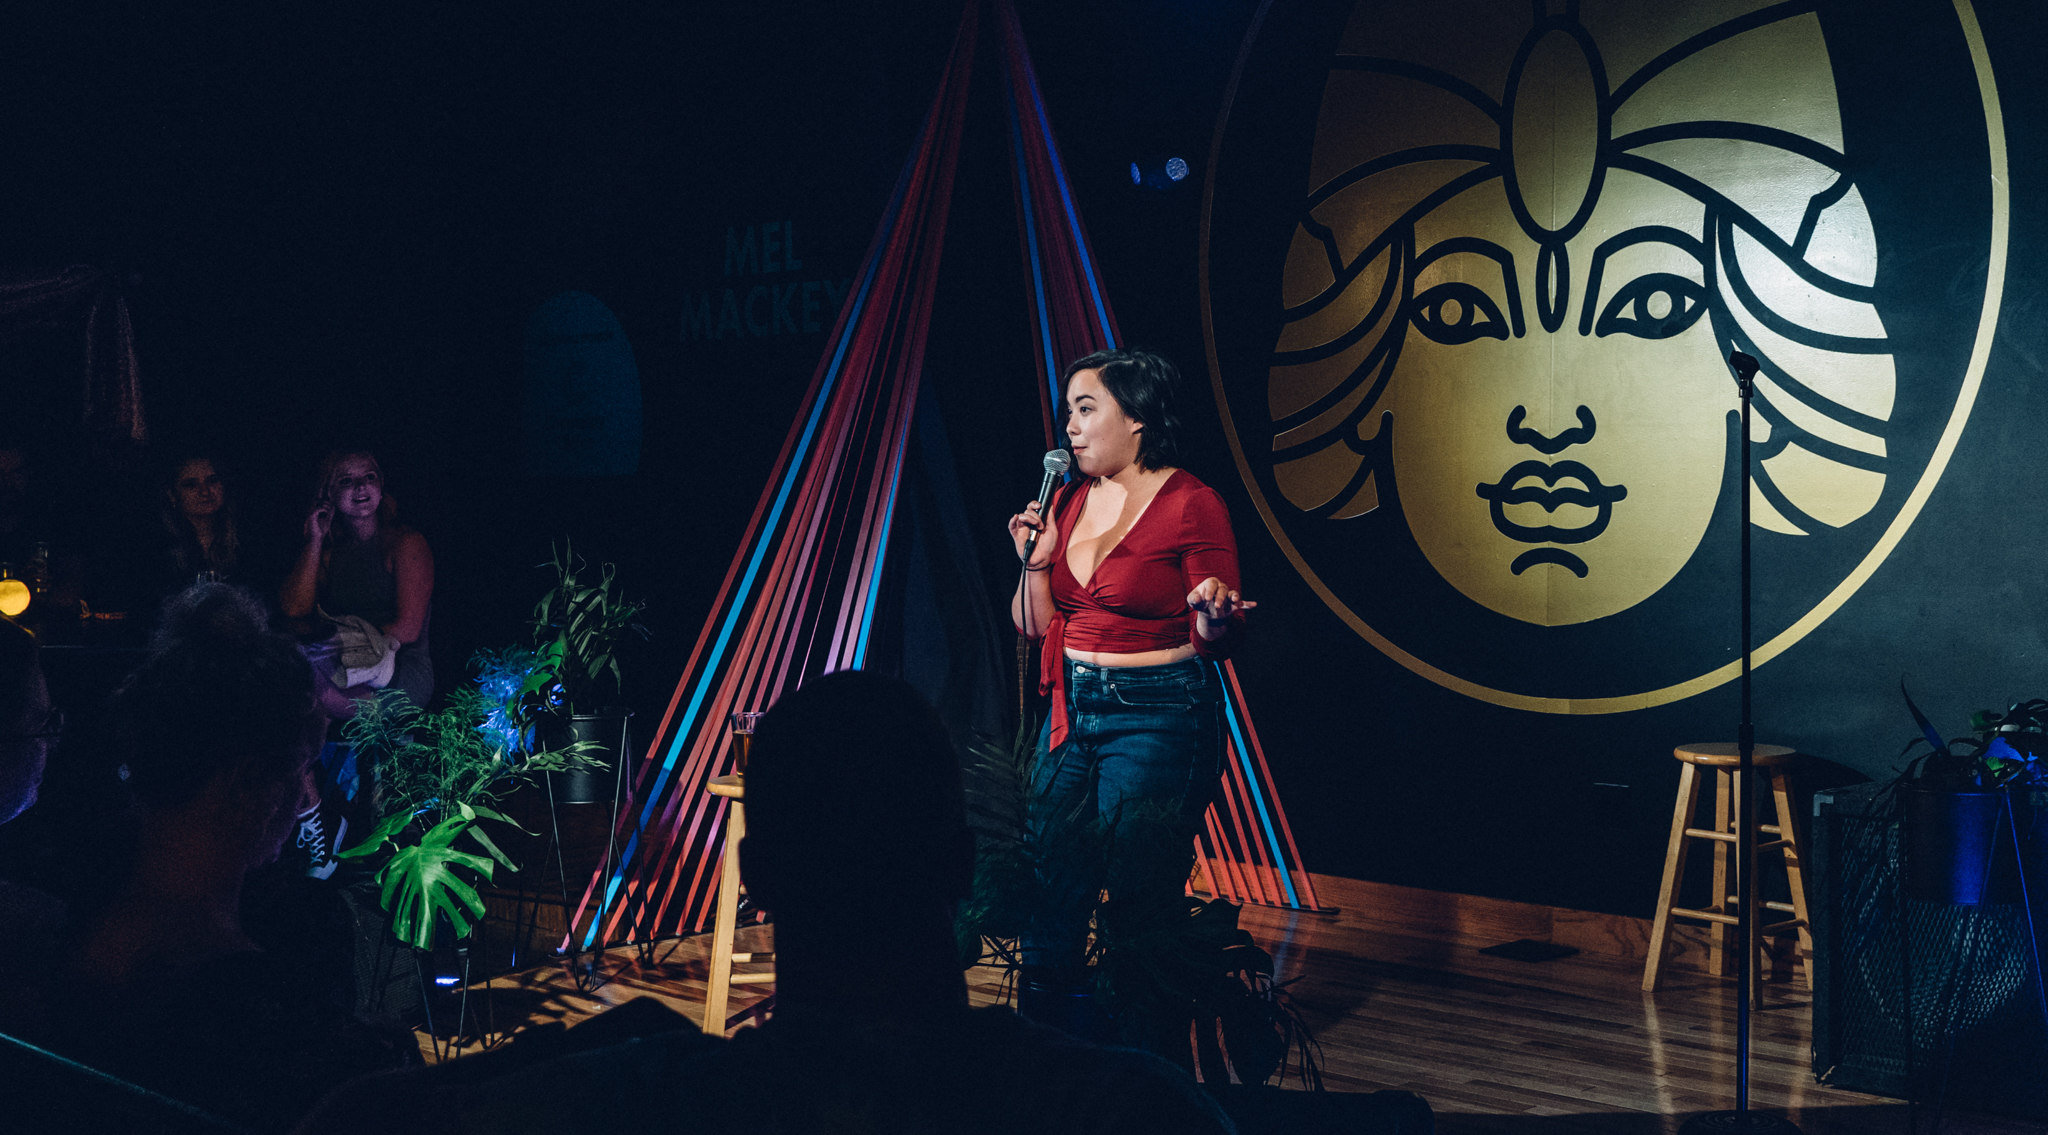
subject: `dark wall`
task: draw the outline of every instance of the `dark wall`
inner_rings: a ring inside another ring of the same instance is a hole
[[[1,34],[0,205],[13,264],[98,263],[130,273],[152,425],[159,450],[203,444],[234,461],[246,522],[275,565],[291,552],[312,464],[329,444],[369,442],[385,454],[404,510],[432,540],[440,570],[434,641],[443,684],[458,680],[469,651],[520,639],[551,539],[618,562],[626,589],[650,596],[654,639],[630,655],[629,701],[655,716],[680,671],[826,339],[827,297],[858,265],[929,99],[960,13],[952,0],[870,11],[825,3],[445,12],[393,6],[235,13],[54,6],[9,16]],[[1314,595],[1260,522],[1208,400],[1198,252],[1209,145],[1254,4],[1027,3],[1021,16],[1123,330],[1180,361],[1197,396],[1196,474],[1223,491],[1235,514],[1248,586],[1263,603],[1240,670],[1308,865],[1318,871],[1639,914],[1649,906],[1674,776],[1670,745],[1730,732],[1733,686],[1647,711],[1594,718],[1503,710],[1418,678],[1363,641]],[[1882,774],[1903,739],[1900,674],[1938,720],[1958,726],[1969,711],[2040,691],[2040,421],[2041,101],[2024,71],[2042,41],[2029,5],[1980,6],[2003,92],[2014,188],[2010,281],[1983,391],[1950,472],[1894,554],[1837,615],[1757,675],[1762,734],[1817,755],[1810,778]],[[1033,487],[1040,440],[991,55],[985,50],[931,345],[929,380],[946,423],[994,605],[1009,588],[1000,522]],[[523,333],[534,309],[562,291],[587,292],[618,317],[638,366],[646,421],[638,473],[600,478],[537,477],[522,468]],[[69,351],[60,336],[0,349],[10,384],[57,382]],[[795,226],[797,269],[731,257],[770,223]],[[1132,187],[1126,164],[1182,155],[1195,176],[1163,192]],[[71,461],[68,478],[112,476]],[[728,289],[740,322],[720,328]],[[132,496],[140,472],[114,477]]]
[[[443,686],[458,679],[472,649],[521,639],[551,542],[570,536],[584,553],[619,562],[625,589],[652,598],[653,641],[629,661],[632,702],[659,712],[812,369],[824,332],[683,344],[683,294],[723,286],[725,230],[795,219],[805,279],[843,280],[856,266],[930,95],[959,11],[943,2],[874,22],[834,6],[541,8],[422,12],[411,6],[255,12],[50,7],[15,19],[6,50],[7,146],[22,157],[0,180],[11,228],[9,263],[101,263],[130,273],[155,454],[209,448],[230,462],[259,583],[277,575],[294,551],[316,461],[332,445],[371,445],[383,455],[403,516],[426,531],[438,556],[435,645]],[[592,294],[621,320],[643,380],[647,435],[637,474],[598,479],[528,476],[522,468],[523,329],[536,307],[566,290]],[[54,493],[94,503],[145,496],[149,462],[92,459],[56,430],[41,460]],[[4,350],[10,379],[28,388],[67,384],[73,347],[54,332]]]

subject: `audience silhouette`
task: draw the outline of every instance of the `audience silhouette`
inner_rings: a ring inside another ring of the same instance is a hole
[[[46,1003],[29,1021],[28,1038],[82,1062],[261,1131],[287,1127],[333,1084],[368,1070],[400,1066],[417,1056],[409,1034],[379,1032],[354,1021],[343,996],[303,959],[263,951],[244,929],[244,883],[252,870],[275,860],[310,792],[309,766],[327,722],[314,711],[310,668],[290,638],[268,631],[266,611],[252,594],[229,585],[205,582],[169,602],[147,655],[113,697],[94,764],[108,771],[106,807],[131,834],[103,895],[80,896],[45,989]]]
[[[1190,1076],[1154,1055],[1089,1043],[1019,1017],[1007,1008],[970,1009],[953,931],[952,909],[972,883],[973,855],[955,749],[931,704],[904,682],[861,671],[816,678],[775,705],[756,732],[745,785],[749,831],[740,858],[753,900],[774,914],[776,987],[773,1017],[723,1043],[687,1027],[527,1063],[478,1057],[433,1069],[361,1080],[338,1091],[299,1129],[308,1135],[373,1130],[388,1133],[461,1129],[571,1133],[650,1129],[754,1130],[772,1132],[1209,1133],[1235,1130]]]

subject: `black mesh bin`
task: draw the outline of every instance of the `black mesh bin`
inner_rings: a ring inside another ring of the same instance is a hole
[[[1989,901],[1971,907],[1909,899],[1903,880],[1898,796],[1873,783],[1817,794],[1811,836],[1810,907],[1815,945],[1814,1072],[1828,1086],[1942,1103],[1947,1108],[2048,1120],[2048,1037],[2027,906],[2017,901]],[[2048,873],[2042,867],[2048,797],[2036,792],[2017,809],[2027,861],[2023,874],[2037,929],[2048,907]],[[2010,838],[2001,827],[2000,854],[2012,857]],[[2000,889],[1992,897],[2017,898]]]

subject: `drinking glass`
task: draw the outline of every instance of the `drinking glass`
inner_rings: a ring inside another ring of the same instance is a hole
[[[729,724],[734,737],[735,759],[735,773],[744,774],[747,764],[752,736],[765,713],[760,711],[734,711],[729,714]]]

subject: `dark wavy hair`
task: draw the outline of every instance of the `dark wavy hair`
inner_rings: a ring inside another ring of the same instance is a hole
[[[110,755],[125,768],[127,789],[135,801],[150,808],[175,807],[191,800],[213,776],[246,767],[285,776],[303,756],[315,717],[311,668],[291,637],[270,631],[264,604],[247,590],[221,583],[202,583],[167,601],[146,658],[115,692],[110,708]]]
[[[1103,384],[1127,417],[1142,424],[1138,462],[1146,470],[1182,465],[1181,433],[1184,425],[1178,411],[1181,377],[1173,364],[1160,355],[1148,351],[1111,349],[1093,353],[1068,364],[1062,377],[1062,390],[1079,370],[1098,369]]]

